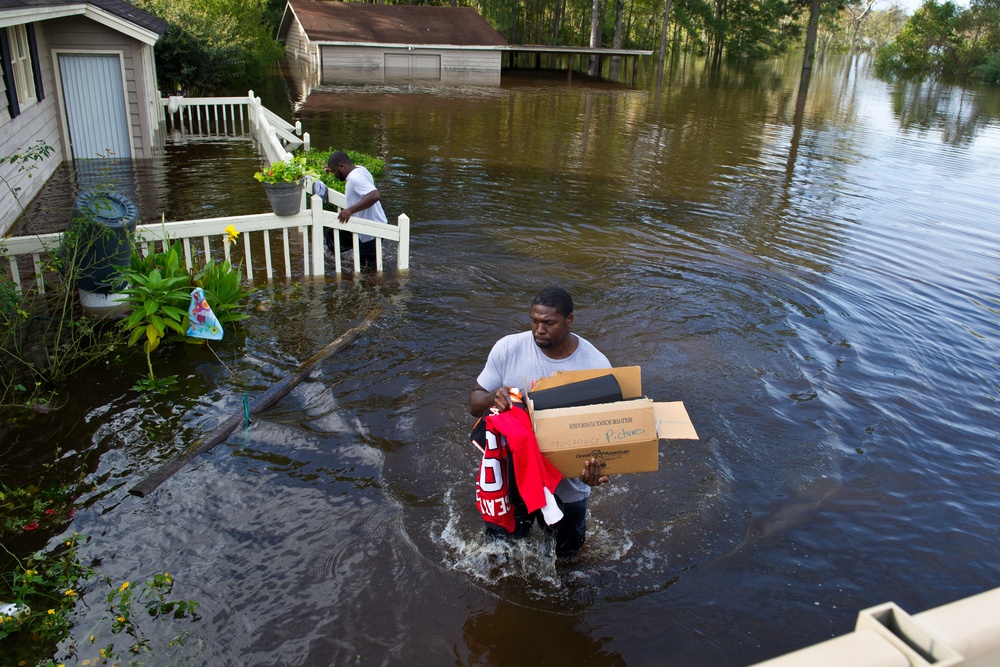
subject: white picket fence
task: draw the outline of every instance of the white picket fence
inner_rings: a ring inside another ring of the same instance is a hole
[[[292,125],[262,105],[260,98],[251,90],[246,97],[215,97],[189,98],[174,96],[161,99],[166,129],[176,142],[190,136],[196,138],[253,136],[269,164],[291,157],[288,149],[302,148],[309,151],[310,141],[308,132],[303,134],[300,121]]]
[[[396,270],[403,273],[409,269],[410,218],[404,214],[399,216],[396,224],[379,224],[353,217],[346,223],[339,223],[338,212],[347,206],[343,193],[327,189],[326,200],[338,210],[324,212],[322,197],[306,195],[310,185],[308,178],[303,191],[300,213],[290,216],[278,216],[273,213],[138,225],[135,240],[145,255],[159,242],[162,249],[175,240],[181,240],[189,270],[220,257],[243,266],[247,280],[253,282],[261,272],[268,282],[278,277],[323,276],[326,270],[325,229],[333,230],[333,271],[339,277],[344,269],[338,231],[343,230],[352,233],[351,268],[360,269],[359,233],[374,236],[376,243],[376,271],[383,272],[385,263],[383,241],[396,244]],[[268,164],[291,157],[287,149],[302,146],[308,150],[308,132],[300,140],[301,125],[288,123],[263,106],[250,90],[248,97],[212,98],[163,98],[165,122],[169,131],[201,137],[211,136],[252,134]],[[50,271],[46,277],[46,257],[61,247],[63,233],[0,238],[0,255],[6,258],[11,278],[19,292],[32,288],[44,294],[46,281],[59,278]],[[227,229],[231,226],[241,235],[243,252],[234,259]],[[200,252],[203,262],[197,261]]]
[[[338,277],[344,270],[340,252],[350,250],[351,268],[361,267],[358,234],[375,236],[376,271],[383,272],[385,265],[384,240],[396,243],[396,268],[398,272],[408,271],[410,221],[407,215],[400,215],[396,224],[383,224],[352,218],[346,223],[339,223],[338,212],[323,210],[323,198],[314,195],[309,198],[311,206],[292,216],[277,216],[271,213],[141,225],[136,228],[136,241],[143,254],[148,254],[158,244],[162,250],[175,240],[181,240],[188,270],[218,258],[241,264],[249,283],[260,273],[269,282],[278,277],[325,276],[327,259],[324,229],[334,230],[333,270]],[[0,239],[0,251],[8,261],[11,278],[19,292],[27,288],[29,280],[34,289],[44,294],[46,255],[57,252],[62,242],[62,233]],[[239,233],[243,250],[239,257],[233,257],[233,248],[228,242],[230,225]],[[343,194],[328,189],[327,200],[339,209],[347,206]],[[351,232],[353,241],[351,249],[340,248],[338,229]],[[28,281],[21,275],[28,266],[33,270]]]

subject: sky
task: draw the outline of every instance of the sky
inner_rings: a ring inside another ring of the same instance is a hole
[[[908,14],[912,15],[916,9],[923,4],[924,0],[878,0],[872,8],[883,10],[887,9],[894,4],[901,6]],[[957,5],[961,7],[968,7],[969,3],[965,0],[952,0]],[[938,0],[939,3],[943,3],[946,0]]]

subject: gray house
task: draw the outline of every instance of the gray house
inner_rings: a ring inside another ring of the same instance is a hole
[[[375,83],[418,80],[452,83],[500,84],[501,56],[508,44],[473,8],[392,5],[317,0],[288,0],[277,38],[286,44],[287,57],[301,60],[319,71],[321,83],[344,82]]]
[[[0,235],[4,234],[23,209],[35,196],[62,161],[95,158],[147,158],[153,155],[161,114],[152,47],[168,25],[122,0],[0,0],[0,89],[5,103],[0,106],[0,157],[20,153],[40,139],[56,150],[53,156],[39,163],[30,179],[13,164],[0,165]]]

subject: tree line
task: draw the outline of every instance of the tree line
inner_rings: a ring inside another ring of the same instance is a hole
[[[994,85],[1000,84],[1000,0],[974,0],[964,9],[950,1],[939,3],[935,0],[927,0],[908,21],[892,43],[878,50],[875,69],[879,74],[937,75],[960,80],[977,80]]]
[[[183,93],[192,96],[244,93],[254,84],[262,79],[270,67],[284,55],[284,47],[274,38],[286,0],[129,0],[137,7],[166,21],[169,27],[156,43],[154,51],[159,86],[163,94]]]
[[[421,0],[420,4],[474,7],[510,44],[601,47],[653,50],[661,68],[668,54],[684,50],[706,57],[716,66],[723,58],[761,58],[777,55],[800,45],[812,18],[813,42],[819,53],[869,51],[877,53],[882,73],[966,75],[991,68],[1000,73],[1000,0],[975,0],[966,11],[952,3],[929,0],[910,18],[897,6],[875,11],[874,0]],[[167,21],[171,27],[156,45],[157,70],[164,93],[180,90],[192,95],[243,91],[263,77],[269,67],[283,55],[283,46],[274,40],[286,0],[132,0],[137,6]]]

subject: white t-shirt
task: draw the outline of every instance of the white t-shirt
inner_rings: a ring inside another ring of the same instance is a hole
[[[372,175],[365,167],[356,165],[347,176],[345,182],[345,194],[347,207],[353,206],[370,192],[377,190]],[[376,202],[373,206],[355,213],[352,217],[356,217],[366,220],[383,223],[387,223],[387,218],[380,202]],[[370,235],[359,234],[359,242],[371,241],[374,237]]]
[[[484,368],[476,380],[480,387],[491,392],[502,386],[515,387],[531,391],[536,381],[560,371],[583,370],[612,367],[607,357],[586,340],[573,334],[579,343],[577,348],[570,356],[563,359],[552,359],[545,355],[535,342],[531,330],[502,337],[492,348]],[[589,497],[590,487],[577,478],[564,478],[557,487],[556,494],[563,502],[575,502]]]

